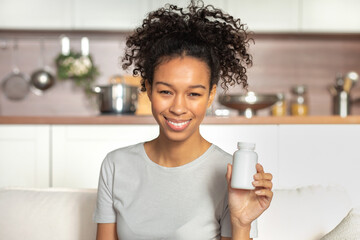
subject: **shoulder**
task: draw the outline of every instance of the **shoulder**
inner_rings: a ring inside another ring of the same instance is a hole
[[[132,155],[139,155],[143,146],[143,143],[139,143],[119,148],[118,148],[109,152],[106,157],[109,161],[113,161],[119,159],[119,157],[122,157]]]
[[[143,143],[139,143],[137,144],[119,148],[112,151],[107,154],[101,165],[101,169],[100,171],[101,177],[107,179],[107,182],[111,182],[115,181],[120,178],[126,178],[130,175],[132,175],[142,169],[142,168],[138,166],[142,166],[144,161],[144,156]]]
[[[123,165],[129,162],[133,162],[136,160],[141,158],[143,150],[142,151],[143,145],[143,143],[136,143],[138,144],[131,145],[124,147],[118,148],[109,152],[104,159],[102,164],[103,166],[107,166],[113,168],[117,165]]]
[[[225,158],[230,158],[231,160],[232,156],[230,153],[229,153],[225,151],[216,145],[213,144],[213,146],[215,154],[216,154]]]
[[[214,161],[220,164],[224,164],[231,163],[232,161],[232,155],[222,149],[216,145],[213,144],[211,154],[209,154],[209,158],[210,158]]]

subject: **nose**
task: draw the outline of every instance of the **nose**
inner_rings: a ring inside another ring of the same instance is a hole
[[[174,99],[171,106],[169,110],[170,112],[176,115],[181,115],[187,112],[186,100],[185,99],[183,96],[177,95]]]

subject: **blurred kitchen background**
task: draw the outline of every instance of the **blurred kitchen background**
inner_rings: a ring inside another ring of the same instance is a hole
[[[255,44],[251,44],[250,50],[253,55],[253,66],[248,69],[249,90],[262,93],[283,93],[287,102],[292,98],[291,87],[298,85],[306,85],[309,110],[309,115],[332,115],[332,96],[328,88],[335,83],[337,76],[351,71],[360,72],[360,1],[352,0],[205,0],[205,4],[212,4],[241,19],[253,33]],[[86,36],[89,40],[89,51],[100,74],[96,79],[95,85],[109,84],[109,79],[116,75],[130,75],[131,73],[122,71],[120,60],[123,55],[126,38],[141,22],[148,12],[164,5],[169,2],[185,7],[189,2],[184,0],[134,0],[130,1],[108,0],[99,1],[91,0],[58,0],[54,1],[36,0],[0,0],[0,81],[6,78],[16,65],[23,74],[29,76],[44,65],[50,67],[52,73],[56,75],[55,59],[62,52],[61,38],[66,35],[70,40],[70,48],[78,53],[81,49],[81,39]],[[9,100],[0,87],[0,115],[62,116],[66,115],[77,116],[99,115],[99,111],[93,99],[88,97],[81,88],[76,86],[73,81],[56,79],[55,85],[39,95],[30,92],[21,100]],[[354,100],[360,97],[360,83],[352,89],[350,97]],[[360,114],[360,105],[355,100],[351,107],[352,114],[356,115]],[[258,115],[270,115],[269,109],[260,110]],[[241,92],[239,88],[230,90],[230,92]],[[214,107],[222,108],[219,103],[215,103]]]

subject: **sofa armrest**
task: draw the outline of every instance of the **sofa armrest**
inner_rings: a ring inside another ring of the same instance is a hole
[[[23,240],[23,239],[32,240],[46,239],[57,240],[91,240],[96,238],[96,225],[93,221],[92,216],[95,208],[96,198],[96,189],[83,190],[77,189],[53,189],[0,189],[0,211],[1,215],[0,222],[0,239]]]
[[[273,200],[269,209],[265,211],[258,221],[259,240],[312,240],[319,239],[334,228],[346,215],[351,208],[351,203],[350,198],[343,188],[332,186],[307,186],[295,189],[282,189],[274,190],[274,195]]]

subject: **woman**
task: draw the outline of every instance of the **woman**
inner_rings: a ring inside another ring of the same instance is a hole
[[[272,197],[272,175],[264,172],[261,165],[257,164],[257,173],[254,177],[255,190],[246,190],[232,189],[230,185],[232,168],[231,164],[232,156],[205,140],[200,134],[199,127],[214,98],[219,80],[224,89],[236,84],[247,86],[246,68],[252,61],[247,49],[249,40],[243,24],[211,6],[201,6],[192,2],[187,11],[172,5],[153,12],[144,20],[143,24],[127,41],[128,50],[123,60],[125,69],[135,63],[134,74],[142,77],[142,90],[146,91],[151,102],[153,115],[159,126],[159,136],[151,141],[117,149],[108,154],[102,164],[99,183],[97,208],[95,214],[95,220],[98,224],[97,240],[110,239],[132,240],[143,239],[180,239],[187,240],[210,239],[249,239],[257,235],[255,221],[259,215],[269,207]]]

